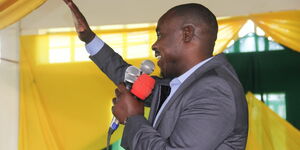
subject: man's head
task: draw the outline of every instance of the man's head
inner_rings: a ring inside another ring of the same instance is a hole
[[[203,60],[207,58],[212,56],[215,41],[217,37],[218,26],[215,15],[208,9],[202,5],[198,4],[190,3],[192,4],[185,4],[173,7],[169,10],[159,19],[157,27],[157,41],[153,44],[152,48],[155,52],[155,55],[160,57],[158,64],[161,70],[162,75],[167,78],[173,78],[179,76],[198,63]]]

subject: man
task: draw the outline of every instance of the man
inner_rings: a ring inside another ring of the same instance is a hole
[[[72,0],[64,0],[71,10],[75,19],[75,25],[80,39],[87,43],[86,47],[91,56],[91,58],[98,66],[118,87],[115,92],[117,97],[113,99],[114,105],[112,109],[114,116],[123,124],[125,123],[122,141],[122,145],[125,149],[136,150],[160,150],[171,149],[194,150],[211,150],[215,149],[220,150],[245,149],[247,139],[248,125],[248,111],[243,89],[234,70],[225,58],[224,54],[212,56],[213,49],[217,35],[218,27],[216,18],[210,10],[199,4],[186,4],[177,6],[170,9],[159,19],[157,27],[157,40],[152,47],[155,52],[155,56],[159,59],[158,64],[161,70],[162,78],[155,78],[157,83],[153,92],[150,97],[151,103],[151,109],[149,120],[144,119],[144,104],[136,100],[128,91],[122,83],[125,70],[129,65],[116,53],[107,45],[100,40],[91,30],[86,21]]]

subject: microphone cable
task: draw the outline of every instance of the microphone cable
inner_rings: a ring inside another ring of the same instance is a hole
[[[118,127],[119,126],[119,122],[114,116],[111,122],[111,124],[108,130],[107,141],[107,145],[106,150],[109,150],[111,136]]]
[[[110,142],[111,136],[114,132],[114,131],[116,131],[111,128],[109,128],[107,138],[107,145],[106,150],[109,150],[110,146]]]

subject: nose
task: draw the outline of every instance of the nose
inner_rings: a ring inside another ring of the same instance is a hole
[[[155,41],[152,46],[152,50],[154,51],[158,49],[157,41]]]

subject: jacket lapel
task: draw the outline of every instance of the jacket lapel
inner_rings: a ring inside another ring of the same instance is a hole
[[[221,65],[225,65],[227,62],[226,58],[225,58],[224,54],[219,54],[199,68],[186,79],[180,86],[171,98],[168,103],[164,108],[161,113],[154,127],[155,128],[157,128],[166,111],[170,109],[169,108],[176,100],[180,100],[177,97],[186,89],[196,80],[200,78],[203,74],[210,70],[215,68]]]
[[[155,117],[158,111],[157,108],[158,110],[159,105],[162,100],[161,93],[163,92],[162,90],[162,86],[169,86],[170,80],[171,79],[166,79],[156,78],[155,90],[153,92],[153,97],[152,99],[150,112],[148,120],[151,124],[153,124]]]

